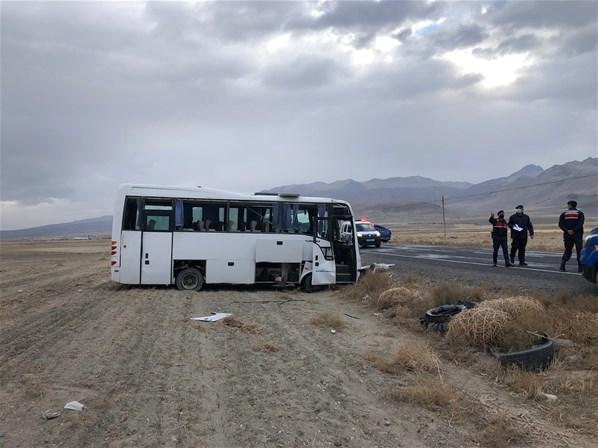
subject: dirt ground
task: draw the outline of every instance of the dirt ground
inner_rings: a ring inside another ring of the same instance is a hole
[[[358,302],[345,300],[342,289],[311,294],[251,288],[210,288],[197,294],[178,291],[173,288],[124,287],[109,282],[109,241],[57,241],[49,242],[2,243],[0,269],[0,447],[58,446],[157,447],[337,446],[360,447],[447,447],[480,446],[477,436],[484,428],[476,420],[456,419],[450,413],[436,412],[413,403],[395,401],[389,392],[409,381],[410,376],[392,375],[378,370],[365,359],[369,353],[390,351],[397,342],[418,339],[418,334],[396,325]],[[519,446],[597,446],[597,439],[548,422],[536,407],[521,400],[491,379],[448,364],[443,367],[443,380],[457,385],[491,413],[508,415],[526,428],[529,438]],[[237,320],[227,323],[199,323],[189,319],[215,311],[232,312]],[[61,417],[47,421],[40,416],[44,410],[59,410],[70,400],[81,401],[87,408],[81,413],[63,410]],[[345,324],[334,334],[328,326],[315,325],[311,320],[325,313],[332,313]]]

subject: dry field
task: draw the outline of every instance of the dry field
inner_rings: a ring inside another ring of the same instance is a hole
[[[393,231],[392,242],[398,244],[446,245],[478,247],[492,247],[492,243],[490,233],[492,229],[490,225],[462,224],[455,224],[447,225],[447,235],[445,239],[442,224],[388,224]],[[563,241],[562,232],[553,224],[534,224],[535,234],[534,239],[528,239],[528,250],[555,252],[563,252]],[[598,226],[598,222],[588,222],[585,226],[586,230]]]
[[[0,447],[57,446],[158,447],[335,446],[360,447],[598,446],[597,433],[587,420],[596,421],[596,353],[585,339],[595,333],[573,333],[576,328],[561,328],[561,332],[574,339],[575,349],[559,357],[558,364],[541,375],[501,370],[485,353],[465,347],[456,350],[447,340],[421,331],[415,319],[426,307],[459,297],[486,298],[486,290],[435,284],[416,278],[402,280],[400,289],[381,297],[383,290],[397,286],[392,278],[374,274],[356,286],[312,294],[251,288],[211,288],[195,294],[169,288],[123,287],[108,281],[108,241],[55,241],[28,243],[1,243],[0,274]],[[41,419],[42,411],[59,410],[71,399],[86,405],[84,412],[64,411],[56,420]],[[198,323],[188,318],[217,311],[232,312],[234,317],[219,323]],[[554,312],[577,307],[572,298],[564,297]],[[542,399],[542,390],[559,396],[555,403]]]

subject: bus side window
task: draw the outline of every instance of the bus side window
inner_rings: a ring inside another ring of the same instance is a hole
[[[139,206],[140,199],[136,198],[127,197],[125,204],[123,226],[123,230],[141,230],[141,225],[139,217],[140,213]]]
[[[228,211],[228,224],[227,231],[234,232],[272,232],[274,224],[272,220],[273,213],[271,204],[231,204]]]
[[[173,212],[172,200],[168,199],[163,200],[157,199],[146,199],[144,202],[144,231],[171,231],[172,216]]]
[[[317,212],[317,207],[314,205],[298,204],[285,203],[282,207],[282,231],[285,233],[299,233],[309,235],[313,235],[313,225]]]
[[[183,231],[224,231],[224,222],[225,208],[224,204],[200,203],[189,201],[184,201]]]

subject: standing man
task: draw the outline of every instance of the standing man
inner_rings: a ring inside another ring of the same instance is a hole
[[[498,218],[494,218],[494,213],[491,214],[489,221],[493,226],[492,234],[493,246],[493,265],[497,267],[498,251],[500,247],[502,250],[505,262],[505,267],[509,267],[513,265],[509,261],[507,242],[508,231],[507,227],[507,223],[504,217],[504,210],[499,210],[497,214]]]
[[[529,216],[523,213],[524,209],[523,205],[518,205],[516,208],[516,213],[509,217],[508,226],[511,230],[511,237],[512,241],[511,245],[510,260],[511,264],[514,264],[515,256],[518,252],[519,266],[527,266],[525,259],[525,250],[527,243],[528,232],[531,239],[534,237],[534,229]]]
[[[564,252],[561,263],[560,270],[564,272],[566,271],[565,266],[568,260],[571,258],[573,246],[575,246],[578,265],[578,272],[582,273],[582,266],[580,262],[580,255],[583,239],[583,226],[585,218],[583,212],[577,210],[577,201],[571,200],[567,202],[568,209],[559,216],[559,226],[563,233],[565,251]]]

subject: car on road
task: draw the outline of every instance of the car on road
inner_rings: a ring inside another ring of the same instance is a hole
[[[381,237],[381,241],[386,242],[390,241],[392,234],[391,230],[383,226],[376,224],[374,224],[375,229],[380,233]]]
[[[595,227],[585,239],[585,242],[581,252],[580,259],[582,266],[582,272],[584,277],[589,281],[597,284],[598,258],[598,227]]]
[[[371,222],[365,221],[357,221],[355,225],[359,247],[364,247],[371,246],[380,247],[381,243],[381,234],[375,227]]]

